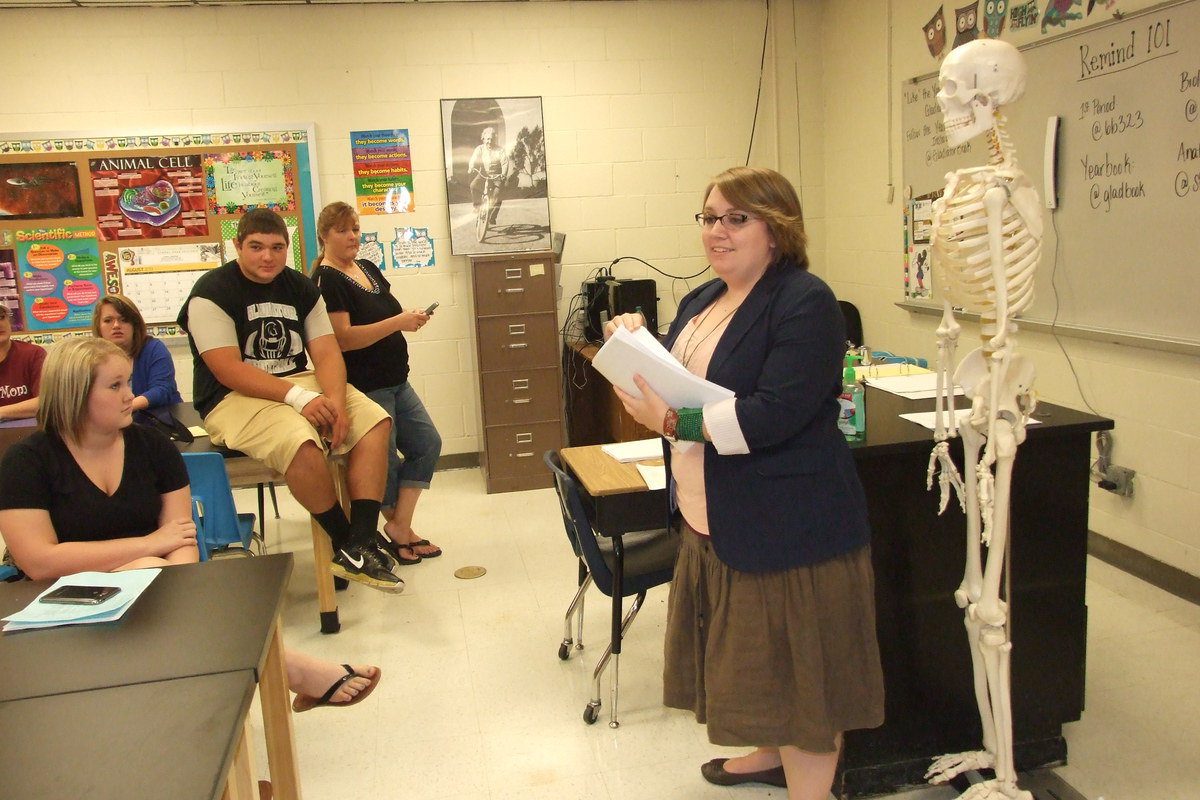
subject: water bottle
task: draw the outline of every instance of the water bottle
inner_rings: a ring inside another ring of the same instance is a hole
[[[866,418],[865,401],[865,392],[858,378],[852,361],[860,356],[847,354],[846,365],[844,369],[842,391],[839,397],[839,409],[838,426],[847,441],[863,441],[865,437]]]

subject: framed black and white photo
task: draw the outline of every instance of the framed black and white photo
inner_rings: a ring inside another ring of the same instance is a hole
[[[469,255],[548,250],[551,246],[545,143],[540,97],[470,98],[440,100],[446,170],[447,202],[453,255]]]

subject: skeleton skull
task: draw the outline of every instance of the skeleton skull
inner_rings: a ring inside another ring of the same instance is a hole
[[[1017,101],[1023,94],[1027,75],[1023,58],[1014,46],[1004,41],[995,39],[979,39],[957,47],[944,60],[939,75],[940,88],[937,98],[941,107],[949,143],[956,147],[992,127],[997,107]]]

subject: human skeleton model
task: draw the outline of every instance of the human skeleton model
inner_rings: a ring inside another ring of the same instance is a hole
[[[945,510],[953,487],[967,517],[966,572],[954,599],[965,612],[984,750],[943,756],[933,763],[926,777],[938,784],[972,769],[993,768],[996,778],[976,784],[961,796],[963,800],[1032,800],[1032,795],[1017,788],[1013,757],[1008,610],[1000,595],[1009,526],[1010,483],[1017,447],[1025,439],[1026,420],[1034,405],[1032,363],[1015,353],[1015,316],[1032,302],[1034,274],[1041,248],[1042,224],[1037,193],[1018,166],[999,108],[1017,100],[1024,92],[1026,72],[1020,53],[1006,42],[990,39],[973,41],[953,50],[942,64],[938,96],[950,145],[955,146],[985,132],[990,150],[988,165],[948,173],[945,195],[935,203],[931,244],[934,281],[942,293],[944,311],[938,334],[938,392],[935,442],[927,477],[930,488],[936,473],[941,487],[940,512]],[[952,313],[953,305],[980,314],[982,345],[964,358],[949,381],[960,328]],[[962,432],[967,479],[963,481],[950,458],[947,440]],[[970,402],[970,412],[960,430],[955,418],[953,384],[961,385]],[[980,548],[988,547],[985,564]]]

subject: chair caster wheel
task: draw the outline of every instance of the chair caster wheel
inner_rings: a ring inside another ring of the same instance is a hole
[[[568,643],[565,642],[559,645],[558,655],[559,659],[565,661],[569,659],[570,655],[570,647]]]
[[[583,719],[586,724],[591,725],[597,721],[599,713],[600,705],[589,703],[585,708],[583,715]]]

